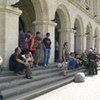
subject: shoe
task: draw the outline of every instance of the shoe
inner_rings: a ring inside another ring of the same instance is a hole
[[[18,73],[15,73],[17,77],[18,76],[22,76]]]
[[[29,77],[25,77],[28,79],[32,79],[32,77],[30,75]]]
[[[67,76],[67,72],[65,70],[64,72],[64,76]]]
[[[44,67],[48,67],[48,65],[44,65]]]
[[[44,67],[47,67],[47,65],[44,65]]]
[[[23,75],[26,73],[24,72],[18,72],[18,74]]]

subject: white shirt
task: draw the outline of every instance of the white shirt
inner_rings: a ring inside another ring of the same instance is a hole
[[[3,62],[3,59],[0,55],[0,66]]]
[[[27,58],[26,59],[25,55],[22,55],[22,56],[26,61],[27,64],[29,61],[32,61],[31,57]]]

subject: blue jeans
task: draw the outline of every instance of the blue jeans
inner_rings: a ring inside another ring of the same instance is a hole
[[[50,56],[50,49],[48,49],[46,48],[44,52],[44,65],[48,65]]]
[[[77,62],[73,59],[69,59],[68,63],[68,67],[71,68],[76,68],[77,64]]]

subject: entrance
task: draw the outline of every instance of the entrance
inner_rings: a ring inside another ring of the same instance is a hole
[[[56,27],[55,29],[55,62],[59,62],[59,41],[60,43],[59,38],[59,31]]]
[[[62,61],[62,51],[63,45],[65,42],[69,42],[68,38],[69,34],[68,29],[70,29],[70,19],[69,14],[67,10],[66,6],[62,5],[59,5],[55,13],[55,19],[54,20],[57,24],[57,26],[55,28],[55,61]],[[57,50],[56,49],[56,45],[58,45]],[[56,42],[57,40],[57,44]]]
[[[34,20],[35,22],[36,17],[34,8],[32,3],[31,0],[20,0],[20,2],[18,6],[19,8],[22,12],[21,16],[19,18],[19,30],[22,29],[24,30],[22,31],[28,32],[26,31],[31,31],[33,34],[35,32],[35,28],[33,24],[32,23]]]
[[[60,50],[59,50],[60,38],[59,40],[60,37],[59,36],[60,32],[59,31],[61,28],[61,23],[58,15],[56,11],[55,17],[55,21],[57,24],[57,26],[55,28],[55,62],[59,62],[59,54]]]

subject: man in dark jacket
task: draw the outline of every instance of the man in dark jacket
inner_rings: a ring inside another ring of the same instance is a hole
[[[48,66],[50,55],[51,45],[51,41],[49,37],[50,37],[50,33],[47,33],[45,38],[43,40],[44,52],[44,65],[45,67]]]
[[[97,58],[92,49],[90,49],[89,52],[88,57],[87,55],[88,59],[89,62],[88,63],[89,75],[92,75],[97,74],[97,69],[96,60]]]

